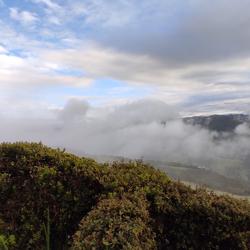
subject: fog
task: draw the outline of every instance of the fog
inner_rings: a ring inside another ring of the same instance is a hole
[[[239,125],[236,129],[234,135],[224,134],[222,138],[218,139],[219,134],[195,126],[184,124],[179,113],[177,108],[166,105],[164,102],[152,100],[143,100],[132,102],[116,107],[93,107],[84,101],[76,99],[72,99],[61,109],[55,109],[48,111],[48,116],[41,118],[28,117],[24,118],[12,118],[1,115],[0,134],[0,140],[9,142],[20,141],[40,141],[52,147],[60,147],[80,155],[98,155],[121,156],[134,159],[147,159],[167,162],[172,161],[204,166],[223,173],[227,173],[227,168],[243,168],[238,162],[246,162],[250,154],[250,128],[245,124]]]

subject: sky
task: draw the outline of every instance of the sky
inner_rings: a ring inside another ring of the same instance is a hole
[[[117,106],[143,99],[159,100],[169,105],[178,107],[182,115],[241,112],[248,113],[250,104],[250,28],[250,0],[220,0],[211,2],[207,0],[145,0],[141,1],[131,0],[73,0],[0,0],[0,113],[10,116],[17,116],[21,114],[47,115],[51,110],[63,108],[67,101],[73,98],[85,100],[95,107],[106,107]]]

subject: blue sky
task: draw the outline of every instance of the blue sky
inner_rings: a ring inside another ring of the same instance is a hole
[[[250,2],[246,0],[232,0],[229,5],[227,0],[220,0],[213,3],[207,0],[189,0],[184,2],[180,0],[146,0],[142,1],[130,0],[88,0],[84,1],[56,0],[0,0],[0,104],[3,108],[0,112],[5,113],[8,105],[8,112],[14,114],[31,110],[49,110],[55,108],[62,108],[69,99],[74,98],[84,100],[94,106],[115,106],[145,98],[159,100],[169,105],[177,106],[182,114],[249,112],[250,102],[250,32],[248,28],[250,24]]]

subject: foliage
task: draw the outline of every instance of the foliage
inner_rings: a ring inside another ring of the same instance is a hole
[[[116,250],[123,249],[156,249],[155,236],[149,225],[150,219],[147,207],[147,203],[143,196],[133,194],[131,195],[116,197],[112,197],[108,199],[104,199],[99,202],[96,208],[95,208],[80,222],[79,230],[74,237],[74,244],[71,250],[92,249],[118,249]]]
[[[16,236],[12,235],[7,236],[0,234],[0,249],[7,250],[8,250],[14,247],[15,245],[15,237]]]
[[[250,206],[248,202],[234,199],[228,196],[218,196],[203,189],[194,190],[178,182],[172,181],[163,173],[141,162],[115,162],[111,165],[105,164],[99,164],[90,159],[77,157],[60,150],[51,149],[41,144],[33,143],[0,144],[0,249],[42,249],[49,248],[59,250],[71,249],[75,250],[90,249],[250,249]]]
[[[51,244],[53,248],[60,249],[66,243],[68,236],[72,235],[81,219],[91,208],[95,204],[97,199],[103,188],[96,177],[101,168],[94,161],[87,159],[82,159],[58,150],[52,150],[40,144],[27,144],[17,143],[15,144],[2,144],[0,148],[0,172],[2,175],[0,186],[1,193],[0,200],[0,215],[6,222],[10,224],[11,232],[16,236],[18,249],[40,249],[44,245],[45,237],[43,225],[47,223],[47,208],[50,212]]]

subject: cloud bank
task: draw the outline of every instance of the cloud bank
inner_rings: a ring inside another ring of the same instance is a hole
[[[224,136],[220,141],[217,133],[183,123],[177,109],[157,100],[150,100],[146,99],[129,103],[115,107],[94,108],[84,101],[77,99],[70,99],[63,109],[59,109],[51,110],[50,116],[42,118],[27,117],[25,118],[8,118],[2,116],[0,128],[0,141],[40,141],[51,146],[65,148],[70,151],[81,154],[121,156],[136,159],[140,158],[163,161],[174,161],[197,165],[205,166],[221,173],[227,174],[227,167],[232,167],[232,163],[244,162],[250,154],[250,130],[246,123],[237,127],[234,136]],[[235,172],[239,166],[235,165]]]

